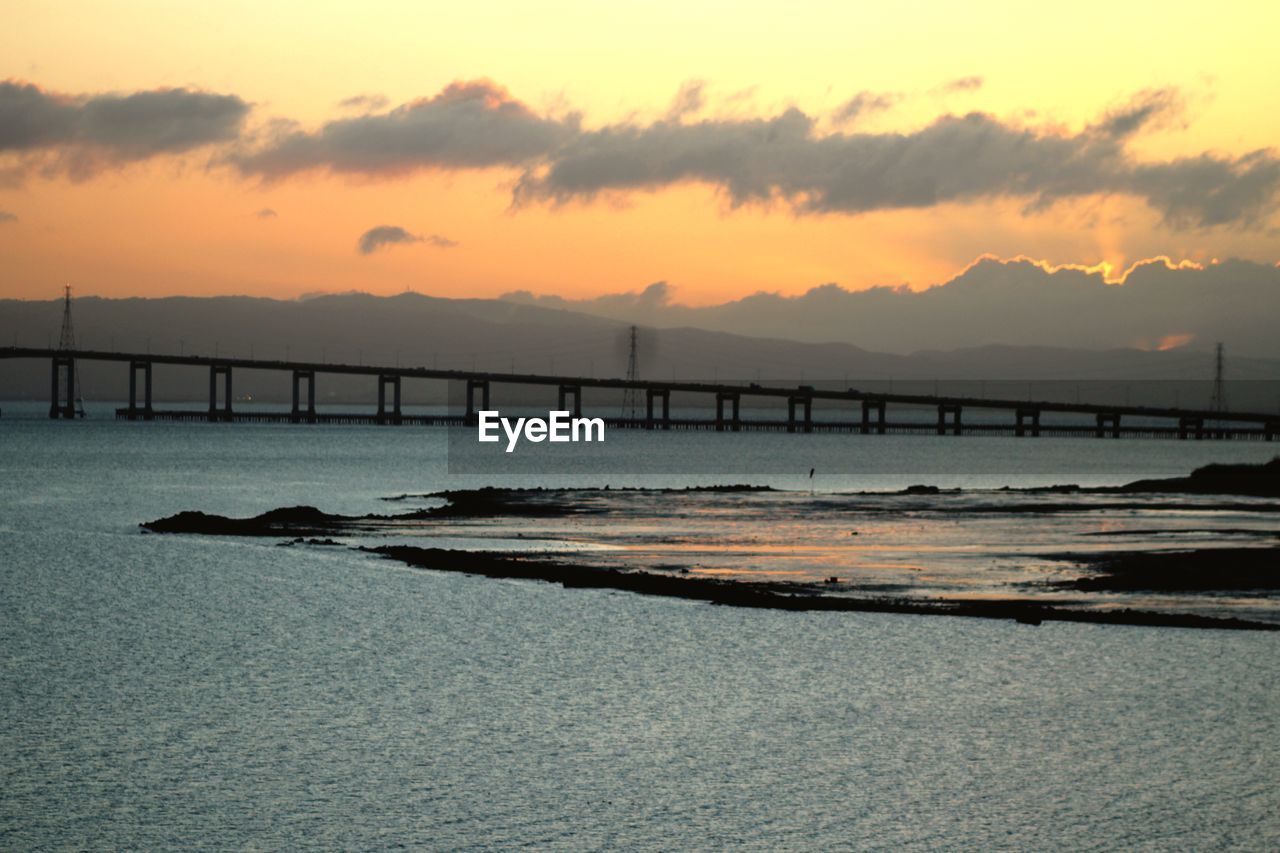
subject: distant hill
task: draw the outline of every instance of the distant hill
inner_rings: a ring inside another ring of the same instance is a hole
[[[246,297],[123,299],[81,298],[74,303],[76,328],[82,348],[163,353],[223,354],[231,356],[603,376],[621,376],[625,370],[627,325],[619,321],[567,310],[500,300],[448,299],[409,294],[390,297],[345,294],[290,301]],[[847,343],[808,343],[691,328],[643,329],[640,335],[641,377],[848,384],[961,381],[1207,381],[1212,375],[1212,353],[1185,348],[1162,352],[1123,348],[1091,350],[1025,346],[990,346],[899,355],[872,352]],[[0,300],[0,343],[45,347],[58,339],[61,303]],[[48,364],[0,361],[0,397],[42,399],[48,392]],[[204,399],[208,378],[193,369],[166,368],[172,375],[156,382],[157,399]],[[86,393],[100,399],[118,399],[126,392],[125,370],[118,365],[82,365]],[[285,399],[289,389],[286,377],[247,375],[236,380],[236,391],[270,399]],[[1231,362],[1232,379],[1280,379],[1280,360],[1234,358]],[[323,389],[333,399],[366,400],[376,392],[367,380],[326,378]]]

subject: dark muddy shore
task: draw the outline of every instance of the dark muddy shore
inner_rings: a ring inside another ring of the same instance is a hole
[[[1130,609],[1086,611],[1008,600],[988,600],[959,602],[921,601],[888,598],[860,599],[823,595],[814,587],[792,584],[733,581],[597,568],[555,561],[493,553],[399,546],[381,546],[361,549],[418,568],[495,578],[545,581],[571,588],[610,589],[648,595],[698,600],[718,605],[791,611],[870,612],[957,616],[993,619],[1011,619],[1024,624],[1036,625],[1051,621],[1078,622],[1097,624],[1277,631],[1280,626],[1248,620],[1204,617],[1190,614],[1169,614]]]
[[[1161,552],[1118,552],[1083,555],[1063,555],[1064,559],[1087,566],[1098,574],[1055,584],[1061,588],[1093,592],[1239,592],[1280,590],[1280,548],[1229,547]]]

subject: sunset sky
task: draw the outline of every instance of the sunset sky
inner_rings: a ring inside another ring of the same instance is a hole
[[[1113,279],[1142,258],[1280,260],[1280,111],[1274,106],[1280,82],[1280,6],[1260,3],[825,3],[557,2],[472,4],[275,2],[75,2],[8,0],[0,35],[0,296],[54,299],[65,281],[93,296],[245,294],[289,298],[310,292],[350,290],[491,297],[515,290],[580,298],[668,281],[677,300],[698,306],[765,290],[794,295],[829,281],[854,289],[880,284],[926,287],[954,276],[980,255],[1026,256],[1055,264],[1111,264]]]

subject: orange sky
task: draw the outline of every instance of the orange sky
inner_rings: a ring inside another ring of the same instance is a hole
[[[1040,139],[1078,135],[1141,92],[1172,89],[1178,105],[1125,142],[1127,157],[1140,166],[1207,154],[1228,162],[1280,140],[1280,116],[1271,104],[1280,76],[1280,54],[1271,45],[1280,13],[1260,4],[1073,4],[1061,14],[1006,4],[905,3],[873,10],[846,4],[647,3],[642,14],[599,3],[488,4],[478,13],[420,3],[296,3],[9,2],[0,42],[0,78],[31,83],[50,96],[90,96],[180,87],[237,96],[252,105],[237,139],[72,175],[63,167],[68,146],[0,150],[0,296],[54,298],[65,281],[85,295],[248,294],[283,297],[333,289],[491,297],[516,288],[575,297],[638,288],[657,280],[670,281],[681,301],[702,305],[765,290],[795,293],[828,281],[852,288],[905,282],[919,288],[948,279],[981,253],[1120,267],[1158,254],[1199,261],[1235,256],[1273,263],[1280,255],[1274,198],[1252,215],[1213,225],[1167,222],[1151,198],[1111,184],[1033,208],[1025,195],[998,192],[905,207],[805,212],[790,198],[733,205],[725,185],[694,178],[512,208],[512,190],[523,169],[510,165],[337,175],[320,168],[267,181],[224,164],[226,153],[260,146],[272,120],[289,119],[305,133],[354,113],[337,102],[360,93],[387,99],[374,113],[437,94],[457,80],[490,79],[539,119],[576,118],[582,134],[610,125],[652,130],[687,80],[705,81],[703,105],[673,122],[727,125],[777,117],[793,106],[814,122],[813,140],[835,133],[915,134],[944,115],[981,112],[1008,128],[1030,128]],[[457,242],[447,249],[424,241],[359,254],[356,239],[378,224]],[[833,119],[840,106],[861,91],[884,95],[890,106],[843,128]],[[769,168],[804,171],[802,156]]]

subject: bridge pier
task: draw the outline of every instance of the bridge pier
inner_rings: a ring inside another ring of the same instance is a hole
[[[1099,438],[1105,437],[1109,429],[1111,438],[1119,438],[1121,418],[1120,413],[1111,413],[1098,413],[1096,416],[1096,425],[1095,436]]]
[[[1023,409],[1016,409],[1016,437],[1027,436],[1028,428],[1032,437],[1040,437],[1040,422],[1041,410],[1033,408]]]
[[[740,431],[740,394],[728,392],[718,392],[716,396],[716,431],[725,431],[724,404],[727,402],[731,403],[731,431]]]
[[[230,422],[232,418],[232,369],[230,365],[211,365],[210,370],[208,419],[212,422],[223,420]],[[224,379],[223,399],[223,406],[220,413],[218,407],[218,397],[217,380],[220,374]]]
[[[569,396],[573,396],[573,402],[572,415],[580,418],[582,409],[582,389],[580,385],[571,385],[561,384],[558,389],[557,408],[558,411],[571,411],[565,407]]]
[[[378,378],[378,400],[377,423],[388,423],[386,407],[386,388],[389,384],[392,388],[393,406],[390,423],[398,424],[402,423],[401,398],[401,377],[397,375],[380,374]]]
[[[1275,436],[1280,436],[1280,421],[1271,421],[1264,424],[1264,440],[1269,442],[1273,440]]]
[[[140,414],[145,421],[155,419],[152,404],[152,364],[148,361],[140,361],[132,360],[129,366],[129,385],[128,420],[137,420]],[[143,373],[144,397],[144,405],[140,412],[137,405],[137,373],[140,369]]]
[[[873,425],[877,434],[885,434],[886,429],[885,418],[886,403],[882,400],[863,400],[861,404],[861,434],[865,435],[871,433]],[[876,411],[876,417],[873,423],[871,416],[872,411]]]
[[[812,397],[808,395],[793,395],[788,398],[788,432],[793,434],[796,430],[796,411],[798,406],[802,405],[804,414],[803,427],[803,432],[808,433],[812,432]]]
[[[954,436],[958,436],[962,434],[961,416],[962,406],[958,404],[941,403],[937,408],[938,415],[937,430],[937,435],[945,435],[949,426]]]
[[[488,380],[467,379],[465,422],[472,425],[478,421],[477,411],[490,409],[490,384]],[[480,408],[476,409],[475,400],[475,390],[480,390],[481,401]]]
[[[49,417],[53,419],[61,418],[74,419],[76,413],[75,408],[75,367],[74,358],[70,356],[55,355],[52,360],[51,401]],[[65,369],[66,376],[66,394],[65,401],[60,399],[60,373]]]
[[[657,396],[662,398],[662,429],[670,429],[670,410],[669,406],[670,394],[669,389],[661,389],[647,388],[646,393],[646,429],[654,429],[654,401]]]
[[[296,423],[303,421],[303,415],[300,405],[300,382],[305,379],[307,383],[307,410],[305,420],[309,423],[317,422],[316,409],[315,384],[315,370],[298,370],[294,369],[292,373],[292,399],[291,422]]]
[[[1196,440],[1202,440],[1204,437],[1204,422],[1203,418],[1191,416],[1179,418],[1178,434],[1178,438],[1183,440],[1187,439],[1189,434],[1193,433]]]

